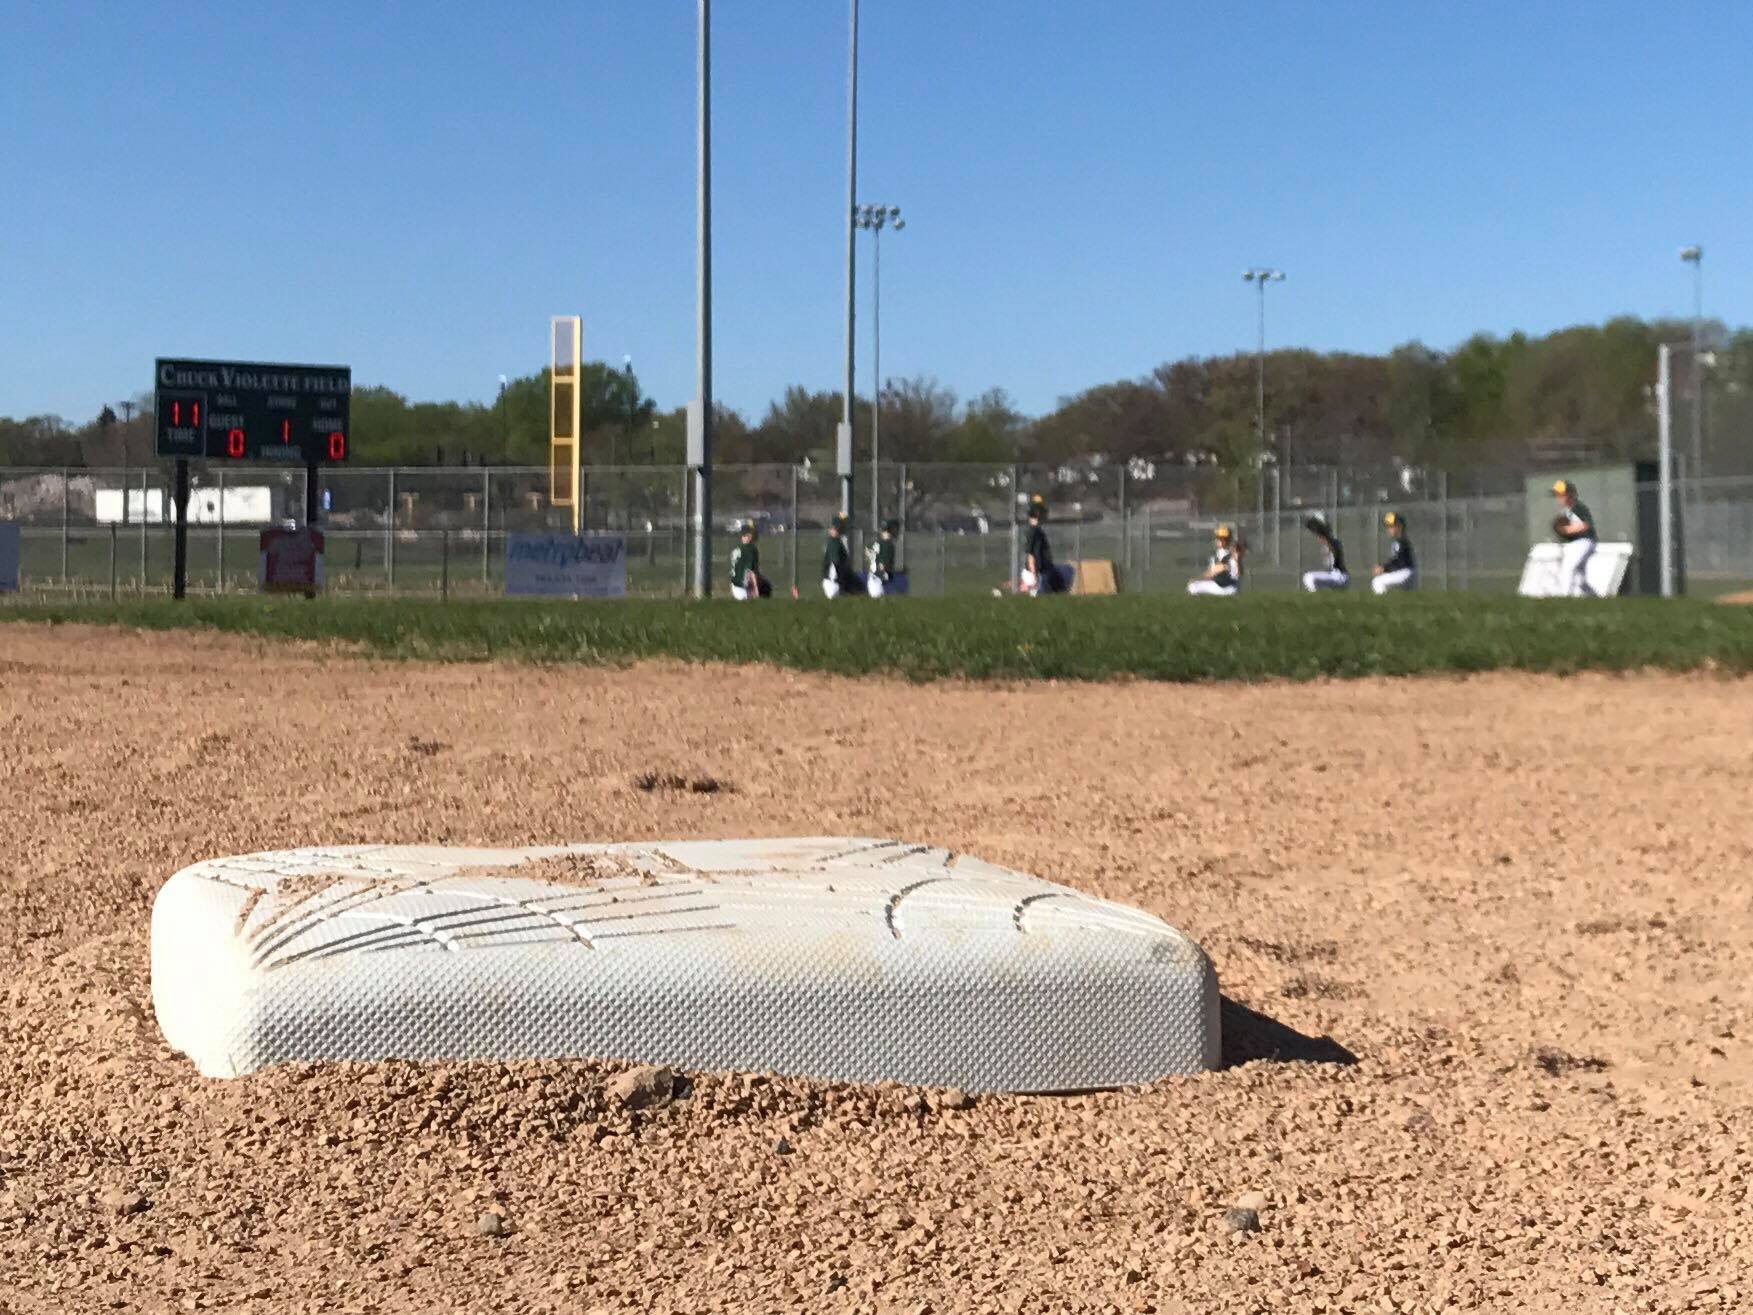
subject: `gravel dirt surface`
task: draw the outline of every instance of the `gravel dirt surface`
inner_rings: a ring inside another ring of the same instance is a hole
[[[1264,686],[932,686],[659,664],[623,670],[386,664],[296,645],[6,624],[0,639],[0,1310],[481,1311],[1541,1311],[1753,1310],[1753,1251],[1745,1236],[1752,1157],[1753,683],[1709,677],[1494,677]],[[790,833],[890,835],[945,845],[1148,909],[1194,935],[1215,958],[1226,997],[1226,1071],[1140,1089],[1064,1098],[998,1098],[741,1075],[639,1075],[604,1064],[303,1066],[208,1082],[162,1042],[150,1009],[147,928],[152,895],[173,870],[211,855],[328,842],[530,843]]]

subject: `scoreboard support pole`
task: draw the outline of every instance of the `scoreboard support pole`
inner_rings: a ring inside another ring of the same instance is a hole
[[[174,502],[175,506],[173,583],[173,598],[180,600],[186,597],[187,571],[188,507],[190,495],[190,480],[188,459],[180,456],[175,462]]]
[[[312,464],[307,466],[305,486],[306,495],[305,502],[305,525],[307,529],[314,528],[318,519],[320,500],[320,466]]]

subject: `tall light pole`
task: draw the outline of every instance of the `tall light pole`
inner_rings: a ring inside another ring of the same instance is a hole
[[[694,551],[692,593],[698,599],[710,595],[711,567],[711,448],[712,444],[710,166],[710,0],[698,0],[697,77],[698,120],[697,139],[697,275],[696,390],[688,437],[688,461],[693,473],[694,504],[693,515]]]
[[[1263,532],[1264,514],[1264,477],[1266,446],[1264,398],[1264,359],[1266,326],[1265,295],[1267,283],[1285,281],[1286,275],[1278,269],[1254,267],[1244,271],[1243,280],[1256,284],[1258,292],[1257,399],[1256,415],[1257,507],[1256,533]]]
[[[885,227],[891,227],[898,232],[906,227],[899,206],[865,205],[857,208],[855,215],[855,227],[872,232],[873,238],[873,356],[871,531],[874,536],[880,527],[880,412],[882,385],[880,366],[880,234]]]
[[[837,466],[841,486],[840,511],[850,517],[853,494],[853,403],[855,380],[855,270],[857,201],[857,118],[858,0],[849,0],[848,122],[846,230],[845,341],[845,370],[842,419],[837,432]]]
[[[1696,482],[1702,475],[1702,423],[1703,411],[1702,376],[1702,246],[1696,244],[1682,248],[1678,255],[1681,260],[1692,265],[1694,272],[1694,312],[1692,322],[1690,373],[1691,400],[1690,432],[1691,446],[1691,479]],[[1695,490],[1700,486],[1694,483]]]
[[[509,460],[509,429],[504,400],[509,378],[502,372],[498,377],[498,390],[496,398],[496,408],[502,448],[502,456]]]

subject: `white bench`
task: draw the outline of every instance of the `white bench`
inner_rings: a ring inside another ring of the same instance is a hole
[[[1633,545],[1625,542],[1599,542],[1585,567],[1584,577],[1597,596],[1604,597],[1618,596],[1633,554]],[[1561,545],[1555,542],[1543,542],[1533,546],[1527,555],[1518,589],[1519,595],[1532,597],[1555,597],[1563,594],[1559,579]]]

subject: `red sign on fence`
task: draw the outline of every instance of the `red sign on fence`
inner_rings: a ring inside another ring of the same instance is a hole
[[[322,585],[324,542],[323,532],[312,529],[268,529],[260,533],[260,586],[263,592],[295,592],[312,598]]]

